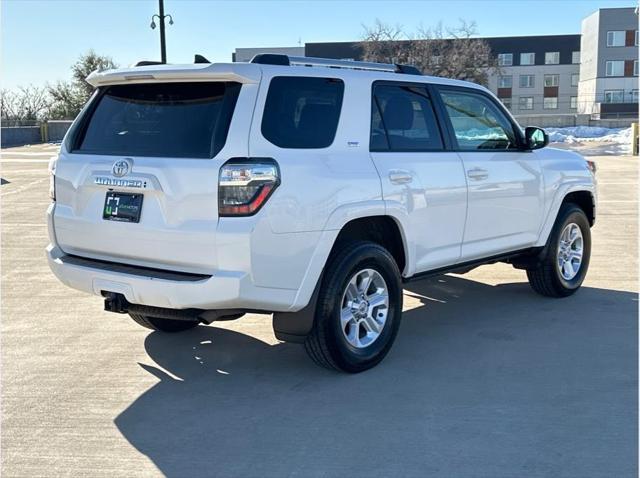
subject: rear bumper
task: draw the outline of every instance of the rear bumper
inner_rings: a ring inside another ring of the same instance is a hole
[[[247,272],[229,271],[218,271],[212,276],[183,278],[173,277],[169,274],[137,273],[133,267],[129,271],[121,266],[110,268],[108,264],[74,259],[52,243],[46,249],[49,265],[55,276],[64,284],[75,289],[100,296],[105,292],[121,293],[130,303],[166,308],[179,309],[194,308],[208,310],[237,309],[250,309],[270,311],[289,311],[295,302],[297,290],[256,287]]]

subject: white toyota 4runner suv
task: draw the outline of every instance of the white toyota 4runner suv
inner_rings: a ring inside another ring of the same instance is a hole
[[[258,55],[251,63],[211,64],[199,56],[193,65],[145,65],[91,74],[87,80],[98,88],[67,134],[58,158],[50,163],[52,204],[47,211],[50,241],[47,251],[51,271],[67,286],[105,297],[105,310],[128,314],[143,327],[175,333],[217,320],[235,319],[248,312],[273,313],[273,327],[278,340],[303,343],[310,357],[321,366],[357,373],[378,364],[389,351],[401,323],[403,282],[433,274],[467,271],[478,265],[502,261],[524,270],[534,291],[546,296],[563,297],[574,293],[584,280],[590,257],[590,228],[595,222],[596,203],[595,168],[574,152],[545,148],[549,137],[537,127],[522,128],[486,88],[467,82],[424,76],[410,66],[266,55]]]

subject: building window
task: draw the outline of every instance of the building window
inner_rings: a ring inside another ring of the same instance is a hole
[[[631,95],[631,99],[632,103],[638,103],[639,101],[638,95],[639,91],[639,90],[635,89],[637,90],[632,90]]]
[[[433,56],[432,56],[430,60],[430,64],[433,66],[439,66],[441,63],[441,56],[435,55]]]
[[[576,96],[572,96],[571,98],[570,96],[570,109],[577,109],[577,98]]]
[[[500,53],[502,54],[498,54],[498,65],[501,66],[512,66],[513,64],[513,54],[511,53]]]
[[[571,86],[576,87],[574,86],[578,86],[579,80],[579,74],[577,73],[575,73],[571,75]]]
[[[511,110],[512,108],[512,98],[501,98],[500,100],[507,109]]]
[[[579,64],[580,62],[580,51],[573,51],[572,54],[572,64]]]
[[[638,64],[638,60],[634,60],[633,67],[633,74],[634,76],[638,76],[639,75]]]
[[[520,88],[533,88],[535,85],[535,75],[520,75],[520,80],[519,84]]]
[[[522,110],[532,110],[534,105],[534,98],[532,97],[520,97],[519,100],[519,109]]]
[[[546,52],[545,55],[545,64],[559,64],[560,62],[560,52]]]
[[[608,31],[607,36],[606,47],[614,47],[625,46],[625,31]]]
[[[622,90],[605,90],[604,95],[604,103],[623,103],[624,101],[624,91]]]
[[[616,76],[624,76],[624,60],[615,60],[613,61],[606,61],[606,68],[605,75],[609,77]]]
[[[557,109],[558,107],[558,98],[556,97],[545,97],[543,100],[543,108],[546,109]]]
[[[559,86],[559,75],[557,74],[546,74],[548,75],[544,75],[544,86],[547,87],[555,87]]]
[[[520,56],[520,65],[534,65],[535,63],[535,53],[521,53]]]
[[[511,88],[512,86],[512,76],[499,76],[498,79],[498,88]]]
[[[635,43],[634,41],[635,46],[639,46],[640,45],[639,40],[639,32],[637,29],[635,32]]]

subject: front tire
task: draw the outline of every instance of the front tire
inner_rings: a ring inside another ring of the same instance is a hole
[[[135,322],[144,327],[153,330],[168,333],[173,333],[185,331],[195,327],[200,324],[196,321],[177,320],[153,317],[137,314],[130,314],[130,316]]]
[[[394,259],[388,251],[379,245],[371,242],[353,242],[345,245],[329,259],[320,289],[313,327],[305,342],[305,349],[315,363],[326,368],[352,373],[358,373],[375,366],[386,356],[394,341],[400,324],[402,311],[402,289],[399,270]]]
[[[542,295],[549,297],[566,297],[571,295],[579,289],[586,275],[590,261],[591,239],[589,222],[583,210],[574,204],[569,203],[562,206],[544,252],[544,256],[535,267],[527,269],[527,276],[532,289]]]

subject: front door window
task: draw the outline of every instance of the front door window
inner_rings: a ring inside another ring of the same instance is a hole
[[[458,148],[462,150],[482,150],[486,149],[497,150],[515,148],[517,144],[513,128],[510,122],[503,112],[486,96],[469,90],[445,90],[441,90],[441,96],[444,103],[458,143]]]

